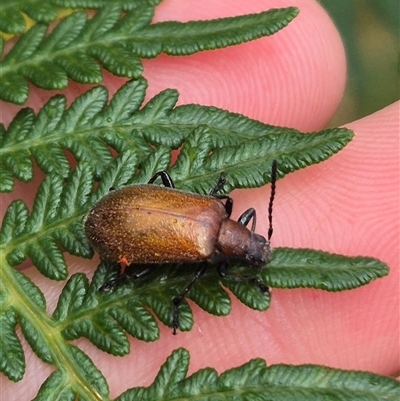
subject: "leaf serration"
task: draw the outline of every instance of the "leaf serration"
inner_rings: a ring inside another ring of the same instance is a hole
[[[172,21],[150,24],[155,7],[147,2],[142,2],[138,7],[128,11],[122,16],[120,4],[109,5],[98,10],[90,20],[86,13],[78,11],[73,13],[64,19],[46,37],[47,25],[39,22],[24,34],[0,63],[0,99],[22,105],[26,102],[29,90],[26,80],[30,81],[39,87],[47,89],[62,89],[68,85],[68,77],[80,83],[96,84],[102,81],[101,65],[115,75],[138,79],[141,75],[143,69],[140,58],[154,58],[163,52],[170,55],[189,55],[199,51],[217,49],[245,42],[275,33],[289,24],[298,14],[297,8],[274,9],[256,14],[206,21],[192,21],[184,23]]]

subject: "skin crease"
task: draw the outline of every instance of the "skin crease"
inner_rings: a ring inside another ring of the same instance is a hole
[[[390,275],[356,290],[334,293],[308,289],[288,290],[273,289],[272,307],[265,313],[253,312],[232,297],[232,314],[223,318],[212,317],[191,302],[195,323],[192,331],[172,336],[170,328],[161,325],[161,339],[154,343],[144,343],[131,338],[131,354],[121,359],[101,352],[84,339],[73,342],[89,355],[108,380],[112,398],[131,387],[149,385],[153,380],[160,366],[174,349],[181,347],[189,349],[191,356],[190,374],[208,365],[220,372],[242,364],[256,357],[264,358],[269,363],[317,363],[339,368],[365,370],[387,375],[396,375],[399,371],[399,212],[398,201],[399,179],[399,140],[398,103],[362,119],[345,125],[355,131],[355,138],[344,150],[325,162],[289,175],[278,182],[274,213],[273,247],[283,246],[313,248],[348,255],[366,255],[381,259],[391,267]],[[157,8],[156,21],[175,19],[181,20],[213,18],[262,11],[273,7],[298,6],[302,12],[298,18],[277,35],[223,50],[176,58],[162,55],[153,60],[144,61],[146,77],[150,83],[148,98],[169,86],[180,91],[180,104],[197,103],[216,106],[247,115],[267,123],[294,127],[306,131],[322,129],[337,108],[344,90],[346,72],[344,51],[339,36],[328,16],[316,2],[310,0],[240,1],[206,1],[200,2],[167,0]],[[53,369],[35,356],[21,335],[26,355],[27,370],[23,380],[15,384],[0,376],[3,399],[31,399]],[[234,191],[234,219],[250,206],[257,209],[257,232],[266,235],[269,186],[256,190]],[[53,310],[64,283],[53,282],[41,276],[35,269],[24,263],[24,272],[45,292],[49,313]],[[13,198],[24,198],[30,206],[37,185],[43,175],[35,169],[35,181],[28,185],[18,184],[13,195],[2,195],[2,213]],[[70,273],[84,272],[91,276],[98,262],[98,258],[88,261],[66,255]],[[49,97],[54,95],[32,87],[28,105],[37,111]],[[19,108],[2,103],[2,120],[7,126]],[[113,94],[123,81],[105,73],[105,84]],[[74,83],[64,92],[71,99],[89,88]]]

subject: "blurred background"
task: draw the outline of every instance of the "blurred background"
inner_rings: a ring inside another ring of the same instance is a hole
[[[400,55],[400,0],[319,0],[321,5],[327,10],[341,34],[346,49],[348,64],[348,80],[345,95],[338,110],[330,121],[329,126],[337,126],[361,118],[390,104],[399,99]]]

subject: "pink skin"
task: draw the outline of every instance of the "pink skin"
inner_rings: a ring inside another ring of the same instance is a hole
[[[369,255],[385,261],[391,268],[390,275],[369,285],[355,290],[337,293],[306,289],[290,290],[273,290],[272,307],[265,313],[253,312],[232,298],[232,313],[226,318],[212,317],[193,304],[195,323],[193,331],[172,336],[171,329],[161,325],[161,339],[154,343],[146,343],[131,339],[131,354],[121,359],[101,352],[84,339],[74,342],[89,355],[107,378],[113,398],[129,387],[148,385],[152,382],[160,366],[173,349],[185,346],[191,353],[190,373],[206,366],[212,366],[220,372],[256,357],[265,358],[268,363],[317,363],[339,368],[366,370],[393,376],[399,372],[399,206],[399,140],[398,103],[345,126],[356,132],[352,143],[328,161],[295,173],[278,182],[274,219],[273,247],[283,246],[315,248],[347,255]],[[212,0],[193,3],[179,0],[166,0],[158,9],[155,19],[159,21],[173,18],[181,20],[213,18],[261,11],[269,8],[297,5],[302,13],[289,27],[276,35],[236,47],[178,58],[162,55],[155,59],[144,61],[146,77],[150,83],[148,98],[167,87],[179,89],[180,104],[193,103],[212,105],[241,113],[268,123],[289,126],[305,131],[322,129],[337,108],[344,90],[346,70],[344,51],[338,34],[324,10],[315,1],[305,0],[236,1]],[[4,399],[31,399],[53,368],[40,362],[22,338],[27,359],[27,370],[23,381],[15,385],[2,376],[0,385]],[[258,232],[266,234],[269,187],[256,190],[235,192],[234,213],[236,217],[249,206],[258,210]],[[25,264],[25,271],[45,293],[50,311],[54,309],[62,284],[43,278],[36,269]],[[35,184],[19,185],[13,195],[2,195],[3,209],[13,198],[22,197],[31,203],[35,186],[43,176],[35,170]],[[88,261],[67,256],[70,274],[85,271],[90,277],[98,262],[98,258]],[[38,110],[50,94],[32,87],[29,104]],[[105,83],[112,93],[124,82],[106,73]],[[3,104],[3,122],[8,124],[18,107]],[[88,88],[73,83],[64,93],[71,99]]]

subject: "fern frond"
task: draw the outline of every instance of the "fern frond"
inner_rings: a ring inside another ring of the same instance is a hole
[[[172,301],[190,281],[198,268],[198,264],[152,266],[152,272],[144,278],[126,281],[107,293],[100,292],[99,288],[117,274],[117,266],[103,262],[99,265],[90,286],[85,276],[78,274],[72,276],[64,289],[53,317],[62,327],[62,333],[66,339],[71,340],[84,336],[104,351],[117,355],[129,353],[129,344],[124,331],[141,340],[152,341],[158,338],[159,332],[156,322],[146,308],[150,308],[161,322],[168,326],[172,326]],[[375,259],[364,257],[355,258],[328,254],[323,252],[298,249],[278,248],[273,251],[270,263],[259,271],[238,265],[230,267],[229,273],[234,276],[253,276],[257,273],[260,280],[273,287],[284,288],[308,287],[333,291],[338,291],[355,288],[388,274],[388,269],[385,264]],[[231,309],[231,300],[223,285],[229,288],[238,299],[250,308],[263,312],[270,306],[270,296],[261,292],[253,283],[221,279],[215,266],[210,265],[206,272],[198,279],[187,296],[201,308],[214,316],[227,316]],[[179,307],[180,331],[190,330],[193,324],[193,316],[189,303],[183,302]],[[136,274],[149,266],[132,266],[131,271]]]
[[[53,22],[66,13],[70,14],[72,9],[100,9],[109,7],[111,3],[122,11],[128,11],[148,5],[153,6],[159,4],[163,0],[53,0],[46,2],[39,0],[26,0],[18,2],[1,2],[0,5],[0,32],[11,35],[17,35],[26,31],[28,26],[37,23],[48,23]]]
[[[43,275],[58,280],[65,279],[67,275],[67,269],[62,252],[67,251],[72,254],[90,258],[92,252],[83,231],[83,217],[95,200],[95,196],[101,196],[108,191],[111,186],[122,186],[137,168],[135,155],[127,151],[113,162],[113,172],[111,180],[103,180],[109,185],[106,190],[103,183],[94,196],[92,193],[94,182],[93,170],[84,163],[80,164],[70,175],[66,181],[60,176],[56,174],[48,175],[41,184],[37,193],[32,211],[30,215],[25,204],[21,201],[14,201],[7,209],[0,232],[0,249],[5,253],[9,265],[16,265],[22,262],[28,256]]]
[[[25,258],[30,257],[32,261],[44,275],[58,280],[66,278],[67,270],[58,240],[61,239],[63,245],[72,253],[90,256],[90,249],[85,243],[84,238],[74,238],[74,224],[70,222],[70,218],[74,216],[75,202],[68,208],[73,212],[65,216],[65,212],[60,210],[63,189],[63,180],[61,176],[49,175],[40,186],[31,215],[29,214],[25,205],[20,201],[13,202],[7,210],[1,231],[1,247],[6,254],[8,263],[15,265],[21,263]],[[86,199],[89,195],[91,188],[82,189],[79,195]],[[60,227],[65,227],[66,235],[58,238],[57,232]],[[71,181],[80,180],[77,176]],[[63,220],[58,213],[64,214]],[[83,169],[79,168],[76,173]]]
[[[272,35],[289,24],[298,14],[298,9],[293,7],[278,9],[273,9],[257,14],[250,14],[245,16],[225,18],[209,21],[193,21],[186,23],[182,23],[169,21],[151,25],[140,41],[136,42],[132,41],[129,45],[143,57],[147,57],[148,52],[147,48],[149,43],[153,44],[155,38],[160,38],[162,44],[161,51],[170,55],[186,55],[195,53],[199,51],[217,49],[250,41],[256,38]],[[169,33],[163,36],[164,31]]]
[[[16,324],[19,319],[23,335],[33,350],[44,362],[54,364],[57,369],[43,384],[37,399],[47,400],[50,393],[55,391],[59,397],[68,394],[80,394],[82,399],[97,399],[98,395],[108,396],[108,386],[103,376],[86,354],[75,347],[66,344],[60,335],[58,330],[47,316],[44,296],[39,289],[29,279],[19,272],[8,267],[6,262],[2,257],[0,261],[2,268],[2,279],[0,283],[0,297],[2,301],[0,311],[0,369],[10,380],[17,381],[22,379],[25,371],[25,359],[21,344],[16,332]],[[75,381],[75,385],[70,384]],[[7,291],[11,289],[16,291]]]
[[[80,83],[98,84],[102,79],[101,65],[115,75],[138,79],[142,72],[141,58],[154,58],[162,52],[173,55],[187,55],[203,50],[216,49],[248,41],[275,33],[287,25],[298,13],[297,8],[277,9],[251,15],[207,21],[194,21],[185,23],[169,22],[150,24],[154,11],[154,6],[145,1],[141,5],[129,11],[122,17],[119,3],[102,8],[90,20],[85,12],[76,12],[62,20],[52,32],[46,36],[48,26],[40,22],[25,33],[0,63],[0,99],[23,105],[28,95],[27,79],[39,87],[47,89],[61,89],[67,86],[68,78]]]
[[[262,271],[261,276],[264,282],[276,288],[313,288],[331,291],[341,291],[356,288],[365,285],[378,278],[386,276],[389,272],[388,266],[384,263],[374,258],[366,257],[351,257],[340,255],[309,249],[275,248],[272,253],[272,258],[267,268]]]
[[[84,336],[99,348],[115,355],[124,355],[128,353],[130,348],[126,333],[145,341],[153,341],[159,338],[159,332],[157,324],[150,312],[145,309],[141,303],[137,301],[135,297],[125,297],[121,302],[121,292],[127,294],[127,289],[122,289],[118,293],[104,295],[99,290],[105,277],[110,271],[110,264],[102,263],[97,270],[90,286],[85,275],[77,274],[72,276],[64,288],[53,316],[55,323],[59,325],[63,335],[66,339],[70,340]],[[106,308],[101,307],[101,304],[106,298],[108,302],[118,299],[117,303]]]
[[[1,311],[0,316],[0,337],[1,341],[0,350],[0,371],[11,380],[15,382],[21,380],[24,374],[26,366],[25,361],[24,354],[21,343],[15,331],[17,323],[17,314],[13,308],[8,308]]]
[[[381,400],[396,401],[400,395],[400,385],[395,379],[389,378],[366,372],[341,370],[315,365],[303,365],[295,366],[279,364],[267,367],[265,361],[261,359],[255,359],[239,367],[225,371],[219,376],[215,370],[210,368],[202,369],[186,378],[189,366],[189,353],[184,349],[178,349],[171,354],[160,370],[152,385],[146,388],[142,387],[128,390],[114,401],[142,400],[147,401],[185,399],[212,400],[217,399],[254,401],[259,400],[271,400],[278,401],[291,400],[306,401],[310,400],[341,401],[377,401]]]
[[[43,294],[35,284],[29,279],[18,271],[9,268],[4,258],[3,253],[0,253],[0,263],[2,267],[0,286],[0,297],[1,301],[0,316],[0,371],[4,373],[10,380],[17,381],[22,379],[25,369],[25,360],[24,355],[20,341],[15,331],[17,320],[20,322],[23,334],[32,348],[42,360],[48,363],[52,361],[52,357],[49,345],[45,340],[45,336],[40,331],[39,326],[31,316],[45,315],[46,302]],[[19,313],[21,306],[25,307],[23,315]],[[11,288],[19,290],[16,292],[9,291]],[[16,298],[19,298],[16,304]]]
[[[159,267],[154,265],[154,270],[148,277],[132,282],[128,281],[111,292],[105,293],[98,291],[100,287],[111,278],[110,274],[116,274],[115,266],[108,263],[102,262],[96,271],[92,282],[90,286],[85,276],[78,274],[72,276],[63,290],[53,317],[66,339],[71,340],[84,336],[103,351],[116,355],[126,355],[129,351],[129,343],[125,333],[144,341],[153,341],[159,338],[158,324],[147,308],[151,308],[157,318],[167,326],[171,326],[172,320],[172,300],[188,284],[197,268],[197,265],[185,265],[184,268],[175,265]],[[195,285],[189,296],[205,310],[210,313],[219,316],[224,316],[230,313],[231,303],[228,293],[221,287],[216,270],[210,267],[209,271]],[[192,310],[185,301],[179,308],[180,324],[180,330],[185,331],[190,330],[193,324]],[[168,280],[160,279],[160,268],[168,276]],[[135,266],[134,271],[139,272],[141,267]]]
[[[280,176],[317,162],[324,160],[344,147],[352,139],[352,132],[344,128],[329,129],[318,133],[305,135],[293,129],[272,126],[216,108],[197,105],[175,107],[178,97],[177,91],[167,90],[157,95],[141,108],[146,93],[147,83],[143,78],[127,83],[120,88],[108,104],[108,93],[104,87],[97,87],[78,97],[68,110],[64,96],[55,96],[35,115],[31,109],[24,109],[19,112],[7,130],[2,130],[0,137],[0,172],[4,178],[0,183],[0,191],[11,191],[13,187],[13,176],[25,182],[30,181],[34,173],[31,155],[46,174],[56,173],[66,177],[69,173],[70,167],[64,151],[69,150],[78,162],[85,162],[93,166],[95,177],[103,175],[104,168],[112,159],[111,147],[118,152],[129,151],[136,156],[138,166],[147,164],[154,148],[177,149],[186,143],[171,173],[179,186],[204,193],[212,188],[222,169],[229,175],[227,190],[237,187],[251,187],[260,186],[268,182],[268,173],[273,159],[279,160]],[[156,165],[146,172],[155,172]]]
[[[61,360],[58,366],[58,370],[52,373],[42,385],[37,396],[35,397],[35,401],[46,401],[54,397],[55,393],[59,399],[71,400],[75,399],[98,400],[105,400],[109,399],[109,388],[106,379],[90,358],[85,353],[75,346],[63,344],[60,358],[64,358],[68,363],[61,364]]]
[[[27,24],[26,17],[28,17],[32,20],[37,22],[48,23],[55,21],[60,10],[52,1],[46,2],[38,0],[29,0],[21,2],[7,2],[5,1],[0,3],[0,31],[4,33],[15,35],[23,33],[26,29]]]
[[[149,154],[149,149],[139,138],[134,146],[130,141],[123,143],[113,133],[118,130],[125,130],[125,135],[129,138],[130,128],[121,126],[129,122],[127,116],[135,112],[142,102],[145,93],[146,81],[138,80],[124,86],[114,97],[107,109],[108,94],[104,86],[89,91],[76,99],[68,110],[66,110],[66,99],[62,96],[55,96],[44,106],[36,117],[31,109],[24,109],[19,112],[1,138],[0,164],[3,175],[7,175],[8,179],[1,182],[0,186],[3,191],[11,191],[13,187],[10,183],[9,179],[12,175],[24,182],[31,181],[33,172],[33,167],[30,155],[34,158],[37,163],[46,174],[57,173],[65,177],[69,174],[70,168],[64,150],[70,150],[78,161],[87,162],[93,165],[97,176],[101,173],[100,167],[111,161],[112,157],[107,145],[112,143],[118,151],[122,151],[130,145],[133,150],[137,148],[139,153]]]
[[[52,3],[57,5],[61,7],[77,9],[100,9],[106,7],[108,7],[111,3],[116,6],[119,6],[122,11],[128,11],[140,7],[147,4],[152,5],[156,5],[162,2],[162,0],[52,0]]]
[[[291,172],[322,161],[341,150],[352,138],[353,134],[347,128],[335,128],[305,135],[295,130],[286,128],[267,126],[262,127],[262,123],[241,120],[235,132],[229,139],[230,143],[220,147],[213,147],[221,143],[221,138],[216,142],[212,133],[216,131],[211,122],[200,127],[187,137],[175,164],[170,171],[176,185],[186,190],[206,194],[212,189],[223,171],[227,177],[227,182],[224,188],[228,193],[235,188],[244,188],[259,187],[271,181],[270,173],[273,160],[278,160],[278,177],[282,177]],[[247,140],[243,140],[245,130],[251,125],[258,125]],[[229,131],[225,127],[225,134]],[[225,126],[221,126],[222,132]],[[244,133],[238,130],[244,129]],[[236,140],[235,145],[231,144]]]

